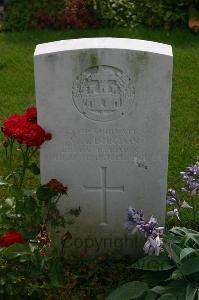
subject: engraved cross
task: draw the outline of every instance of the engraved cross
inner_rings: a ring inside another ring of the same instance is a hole
[[[85,192],[87,192],[100,191],[101,193],[102,206],[101,207],[101,219],[102,221],[100,225],[106,225],[108,224],[107,217],[107,191],[114,192],[124,192],[124,185],[123,185],[119,187],[111,187],[107,186],[107,167],[100,167],[101,179],[101,186],[97,186],[89,187],[84,185],[83,187]]]

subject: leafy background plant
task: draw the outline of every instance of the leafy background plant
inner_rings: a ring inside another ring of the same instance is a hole
[[[5,13],[5,18],[3,27],[5,31],[20,31],[30,29],[57,29],[78,28],[84,28],[90,26],[96,26],[97,23],[84,0],[57,0],[53,1],[53,0],[48,1],[44,0],[41,1],[37,0],[32,1],[22,0],[14,0],[7,7]]]
[[[112,0],[108,1],[100,0],[86,0],[92,2],[97,11],[96,14],[101,21],[105,25],[110,24],[114,26],[133,27],[138,24],[141,24],[153,27],[162,27],[169,28],[173,26],[180,25],[184,24],[188,22],[189,14],[189,8],[193,7],[197,10],[199,10],[199,5],[197,0],[174,0],[176,1],[168,0],[146,0],[142,1],[136,0]]]
[[[165,234],[164,241],[164,252],[159,256],[147,256],[140,259],[131,266],[132,269],[138,269],[143,271],[142,276],[141,274],[142,281],[135,281],[127,283],[117,289],[110,294],[107,300],[126,300],[130,299],[151,300],[176,300],[180,299],[185,300],[194,300],[198,299],[199,295],[199,232],[181,227],[174,227]]]

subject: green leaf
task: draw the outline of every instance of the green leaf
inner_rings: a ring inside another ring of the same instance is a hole
[[[189,257],[189,255],[194,253],[197,254],[197,251],[195,249],[191,248],[185,248],[181,251],[180,256],[180,260],[182,261],[185,257],[186,259],[188,255]]]
[[[23,255],[28,255],[30,254],[30,250],[28,245],[24,244],[16,244],[18,243],[14,244],[10,246],[3,249],[3,251],[1,251],[1,254],[5,256],[9,259],[13,259]]]
[[[177,300],[177,299],[174,295],[170,293],[167,293],[163,295],[158,298],[158,300]]]
[[[162,271],[147,271],[143,272],[142,276],[142,280],[151,286],[161,285],[162,283],[163,282],[168,279],[171,275],[173,269],[171,270],[167,270],[160,272]]]
[[[154,287],[150,290],[160,295],[164,294],[165,292],[166,294],[166,288],[162,286],[156,286]]]
[[[166,239],[164,244],[164,248],[165,248],[170,258],[176,263],[180,263],[180,254],[182,250],[182,248],[175,244],[174,244],[172,240],[168,240]]]
[[[6,282],[4,278],[2,277],[0,277],[0,285],[3,286],[7,283]]]
[[[136,269],[146,270],[157,271],[164,271],[173,269],[175,266],[170,259],[163,253],[158,256],[153,255],[149,256],[146,256],[140,259],[133,264],[132,267]]]
[[[198,289],[190,285],[188,285],[186,289],[186,300],[194,300]]]
[[[149,290],[147,293],[147,294],[144,299],[145,300],[157,300],[157,299],[159,296],[155,293]]]
[[[168,285],[164,286],[156,286],[150,290],[160,295],[168,294],[168,293],[173,295],[177,297],[181,300],[184,299],[186,284],[188,283],[184,280],[173,280],[169,282]]]
[[[180,279],[182,279],[183,276],[181,272],[177,269],[174,271],[173,272],[170,277],[169,279],[175,280]]]
[[[148,285],[143,282],[138,281],[134,281],[125,284],[118,288],[110,294],[106,300],[124,300],[134,299],[141,296],[148,290]]]
[[[181,245],[184,247],[191,247],[197,245],[198,247],[199,243],[199,232],[194,230],[183,227],[175,227],[168,231],[174,236],[172,237],[176,236],[181,237]]]
[[[2,176],[0,176],[0,187],[9,185],[9,183],[4,180]]]
[[[32,163],[32,164],[28,166],[28,169],[35,175],[41,174],[40,173],[40,169],[37,165],[36,163]]]
[[[52,198],[55,196],[56,196],[57,193],[53,191],[46,186],[42,186],[38,188],[36,192],[37,197],[40,201],[44,201],[47,202]]]
[[[179,267],[180,270],[185,276],[188,275],[199,272],[199,257],[195,257],[187,260],[180,266]]]

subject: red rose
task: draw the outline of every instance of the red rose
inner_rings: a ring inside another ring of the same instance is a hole
[[[10,116],[8,119],[6,119],[3,125],[2,131],[6,137],[10,138],[11,137],[15,137],[23,132],[24,125],[26,124],[26,118],[23,116],[15,114],[15,115]]]
[[[55,179],[51,179],[47,184],[48,187],[52,190],[59,193],[66,194],[67,192],[67,190],[68,188],[62,184],[62,183]]]
[[[25,113],[24,116],[28,122],[37,123],[37,110],[35,106],[28,108]]]
[[[13,244],[18,243],[25,243],[25,242],[22,236],[19,232],[15,231],[9,231],[11,232],[7,232],[4,236],[0,237],[0,247],[7,247]]]
[[[6,119],[3,125],[2,131],[7,138],[14,137],[15,137],[18,142],[22,144],[24,144],[30,147],[39,147],[44,141],[49,140],[52,138],[51,134],[44,131],[41,126],[35,123],[35,108],[30,108],[32,109],[25,111],[27,112],[23,115],[14,115],[10,116],[7,120]]]
[[[40,125],[29,122],[26,122],[21,133],[22,134],[17,135],[16,138],[19,143],[24,144],[30,147],[39,147],[44,141],[49,140],[52,138],[51,134],[45,132]]]

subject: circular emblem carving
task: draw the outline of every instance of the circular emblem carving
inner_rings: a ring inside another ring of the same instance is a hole
[[[132,81],[126,74],[120,70],[111,66],[107,66],[102,65],[89,68],[78,76],[74,82],[72,91],[73,95],[73,100],[75,105],[79,111],[81,113],[86,117],[92,120],[104,122],[118,119],[124,116],[128,112],[132,110],[132,106],[134,98],[134,89]]]

